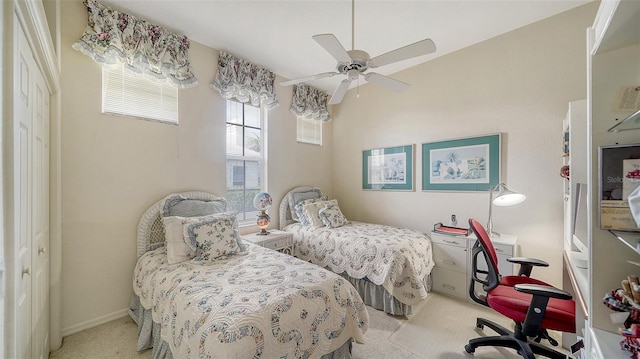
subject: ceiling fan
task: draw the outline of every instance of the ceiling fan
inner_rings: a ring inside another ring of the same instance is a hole
[[[352,0],[352,50],[347,51],[333,34],[319,34],[311,37],[339,62],[336,67],[337,71],[321,73],[287,81],[281,82],[280,85],[287,86],[333,76],[338,75],[346,75],[346,79],[342,80],[334,91],[328,104],[337,104],[341,102],[352,81],[356,80],[362,75],[367,82],[382,86],[394,92],[401,92],[407,89],[410,85],[395,79],[373,72],[367,72],[368,69],[374,68],[428,54],[436,52],[436,47],[432,39],[425,39],[371,58],[367,52],[355,49],[354,43],[355,13],[355,0]]]

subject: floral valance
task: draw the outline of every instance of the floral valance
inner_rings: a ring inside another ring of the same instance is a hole
[[[164,28],[136,18],[134,16],[111,9],[94,0],[84,0],[88,10],[88,24],[81,38],[73,44],[73,48],[91,57],[97,62],[103,64],[113,64],[120,62],[136,72],[152,76],[159,79],[168,79],[181,88],[187,88],[197,85],[197,80],[191,71],[188,55],[189,45],[187,37],[170,32]]]
[[[328,111],[327,106],[328,95],[324,92],[310,86],[302,84],[294,85],[292,103],[290,110],[296,115],[315,120],[326,122],[328,122],[332,120]]]
[[[266,108],[272,108],[278,105],[278,101],[276,96],[274,87],[275,77],[274,73],[242,59],[236,57],[226,52],[221,51],[218,60],[218,68],[216,76],[211,86],[219,91],[221,95],[224,99],[230,99],[234,98],[241,102],[248,102],[255,106],[259,106],[261,100]]]

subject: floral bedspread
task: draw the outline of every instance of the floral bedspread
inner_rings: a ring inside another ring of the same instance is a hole
[[[431,242],[427,235],[418,231],[374,224],[353,221],[346,225],[336,228],[304,226],[299,223],[290,224],[283,230],[294,233],[294,255],[299,258],[330,269],[337,273],[345,272],[353,278],[366,278],[375,284],[380,285],[401,302],[408,305],[414,305],[427,296],[427,290],[424,279],[431,271],[434,265]]]
[[[174,358],[317,358],[338,348],[351,338],[361,343],[369,321],[367,310],[353,286],[336,274],[290,256],[247,243],[247,251],[212,263],[193,260],[169,265],[164,247],[145,253],[139,260],[135,268],[133,281],[134,293],[140,297],[142,306],[152,310],[153,321],[161,324],[161,338],[168,343]]]

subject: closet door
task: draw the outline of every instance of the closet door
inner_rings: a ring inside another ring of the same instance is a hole
[[[14,149],[13,153],[14,187],[14,232],[16,267],[15,329],[17,358],[47,359],[49,354],[49,186],[49,121],[50,95],[44,78],[36,62],[23,30],[18,20],[14,18],[14,116],[13,125]]]
[[[18,358],[32,358],[31,332],[32,318],[32,247],[31,233],[32,227],[31,204],[31,165],[33,96],[33,72],[37,69],[30,48],[23,31],[16,18],[14,17],[14,95],[14,114],[13,127],[14,151],[13,155],[14,183],[14,239],[16,255],[15,282],[15,295],[16,315],[15,319],[16,353]]]
[[[32,267],[32,321],[33,359],[48,359],[49,347],[49,253],[49,133],[49,94],[44,79],[38,70],[34,73],[33,112],[33,145],[32,198],[31,205],[33,217],[32,226],[33,230]]]

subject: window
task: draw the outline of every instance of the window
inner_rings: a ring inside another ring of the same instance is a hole
[[[227,99],[226,118],[226,147],[227,165],[226,169],[227,179],[226,183],[227,191],[226,197],[231,203],[234,210],[238,211],[238,220],[248,222],[256,220],[257,210],[253,204],[253,199],[256,194],[265,190],[265,185],[263,179],[266,172],[264,149],[263,114],[266,115],[261,108]]]
[[[167,81],[158,81],[133,72],[125,68],[123,64],[102,68],[102,113],[116,114],[177,124],[178,120],[178,87]]]
[[[317,145],[322,145],[322,121],[312,120],[301,116],[297,116],[297,141],[301,143],[307,143]]]

